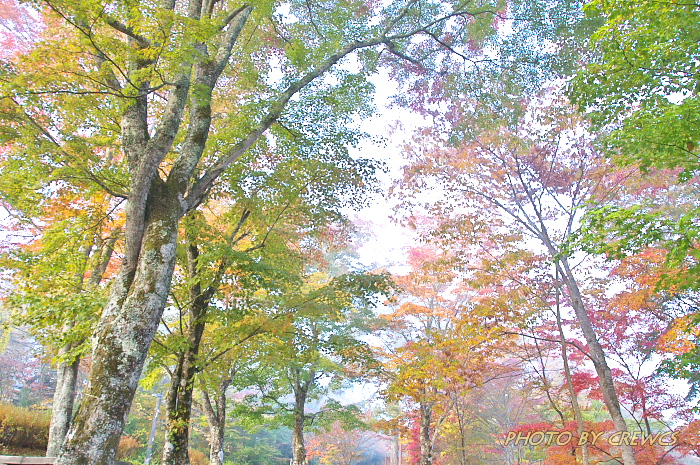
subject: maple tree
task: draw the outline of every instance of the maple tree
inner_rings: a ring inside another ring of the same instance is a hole
[[[441,148],[439,139],[433,143],[422,134],[422,142],[407,148],[410,161],[399,187],[406,193],[415,192],[431,181],[444,190],[446,201],[431,206],[439,222],[436,233],[445,241],[468,250],[474,247],[472,242],[484,223],[496,233],[503,232],[521,238],[528,237],[538,241],[540,253],[553,263],[566,290],[567,301],[574,311],[578,326],[584,337],[588,353],[598,375],[605,403],[618,431],[628,431],[607,357],[591,319],[582,288],[585,282],[577,275],[566,251],[566,245],[586,205],[592,201],[602,204],[611,200],[620,189],[624,180],[632,174],[631,170],[614,172],[604,157],[591,146],[591,137],[582,130],[582,121],[564,104],[555,102],[548,107],[531,106],[520,121],[504,126],[483,129],[479,138],[455,148]],[[635,463],[634,451],[627,445],[621,445],[623,460],[626,465]],[[533,128],[532,121],[537,121],[541,128]],[[504,122],[495,117],[497,124]]]
[[[304,433],[310,422],[323,422],[323,417],[353,416],[353,410],[332,399],[329,394],[344,384],[368,377],[377,364],[367,343],[360,338],[370,330],[368,323],[372,316],[371,309],[378,303],[379,295],[390,293],[391,285],[386,275],[353,272],[331,277],[324,273],[316,272],[307,277],[303,286],[292,295],[284,296],[275,306],[288,317],[279,320],[283,324],[270,334],[261,336],[257,351],[260,367],[253,386],[258,394],[249,397],[253,413],[265,412],[275,414],[277,422],[292,428],[292,464],[301,465],[308,463]],[[321,404],[316,412],[309,411],[307,405],[317,399]]]
[[[316,433],[307,441],[308,455],[310,459],[317,459],[322,465],[354,465],[361,462],[367,453],[367,449],[369,449],[377,439],[376,434],[361,427],[356,425],[354,428],[343,425],[341,421],[336,421],[328,428],[322,432]]]
[[[186,460],[187,439],[195,377],[211,362],[231,348],[231,340],[246,340],[266,327],[264,312],[250,295],[253,291],[282,292],[280,286],[287,289],[294,285],[299,285],[303,268],[311,265],[321,249],[342,247],[349,227],[339,209],[363,201],[362,191],[373,184],[366,168],[372,165],[364,159],[343,169],[308,156],[288,158],[282,162],[271,157],[261,160],[259,170],[251,173],[240,173],[256,184],[254,195],[236,199],[232,211],[220,206],[200,215],[191,214],[186,220],[183,233],[186,251],[180,267],[186,276],[176,276],[172,294],[180,307],[181,320],[170,323],[175,327],[186,328],[179,334],[166,334],[157,341],[159,346],[168,345],[177,356],[176,366],[169,370],[171,382],[166,404],[169,430],[162,463],[178,463]],[[204,337],[208,322],[213,322],[217,337]],[[228,202],[245,193],[228,192],[225,198]],[[198,356],[201,344],[209,356]],[[288,176],[290,170],[295,170],[296,177]]]
[[[682,167],[686,180],[697,168],[698,131],[697,60],[698,53],[696,45],[698,38],[697,23],[700,14],[693,3],[640,1],[632,3],[615,0],[595,0],[585,6],[588,16],[599,18],[603,23],[589,39],[589,46],[594,50],[590,61],[576,76],[570,92],[576,103],[582,105],[602,132],[609,147],[621,149],[616,160],[627,163],[638,161],[644,167],[669,168]]]
[[[395,305],[392,313],[380,316],[387,322],[383,332],[384,343],[378,354],[385,360],[387,398],[391,401],[406,401],[415,409],[417,450],[415,460],[422,465],[433,464],[433,449],[443,423],[449,416],[459,394],[480,384],[499,370],[496,363],[488,361],[497,357],[500,339],[493,329],[484,330],[482,315],[473,311],[469,299],[469,288],[461,284],[456,275],[442,260],[448,259],[434,248],[410,248],[408,261],[412,268],[410,274],[394,277],[402,292],[401,301]]]

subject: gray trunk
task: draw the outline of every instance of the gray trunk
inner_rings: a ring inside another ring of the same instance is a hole
[[[210,427],[210,465],[223,465],[224,457],[224,428],[218,426]]]
[[[223,465],[224,461],[224,437],[226,421],[226,391],[230,385],[235,374],[235,370],[233,367],[229,377],[221,381],[218,387],[214,404],[212,404],[207,390],[202,387],[203,404],[202,405],[209,427],[210,461],[210,465]]]
[[[55,465],[109,465],[114,458],[119,441],[150,345],[160,321],[170,288],[175,261],[178,222],[180,210],[177,198],[167,194],[164,184],[155,182],[151,198],[156,200],[149,203],[149,216],[135,267],[124,265],[115,281],[112,293],[98,325],[98,331],[93,342],[93,362],[83,403],[80,407]]]
[[[568,353],[566,344],[566,340],[561,319],[559,292],[559,280],[557,271],[555,279],[556,291],[556,319],[560,340],[560,344],[564,369],[565,376],[571,400],[575,418],[577,425],[577,431],[579,438],[583,437],[585,426],[577,395],[574,388],[571,371],[568,360]],[[583,465],[590,465],[589,453],[588,448],[588,443],[584,442],[581,446],[582,461]]]
[[[304,430],[306,418],[305,411],[305,406],[309,390],[315,381],[315,370],[311,370],[309,374],[309,379],[302,383],[300,379],[300,371],[296,370],[296,376],[292,383],[295,400],[293,415],[292,442],[292,452],[293,454],[292,465],[307,465],[307,461],[304,434]]]
[[[46,457],[55,457],[58,453],[65,439],[71,424],[79,370],[80,358],[78,357],[72,362],[62,362],[58,364],[57,371],[57,384],[53,399],[51,421],[49,431],[49,437]],[[71,349],[68,347],[62,350],[58,355]]]
[[[304,435],[304,426],[305,420],[303,412],[300,415],[295,409],[294,422],[292,433],[292,447],[293,457],[292,461],[293,465],[307,465]]]
[[[611,371],[607,363],[604,351],[598,340],[597,336],[585,307],[576,281],[566,259],[564,257],[556,264],[570,295],[571,303],[589,349],[598,377],[605,404],[609,412],[617,432],[628,432],[627,426],[621,411],[620,404],[615,388]],[[632,445],[619,445],[624,465],[637,465]]]
[[[399,444],[399,440],[398,431],[396,435],[397,436],[392,436],[391,441],[391,450],[390,465],[398,465],[399,463],[399,456],[398,452]]]

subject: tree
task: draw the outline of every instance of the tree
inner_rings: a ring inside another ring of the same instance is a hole
[[[409,249],[410,274],[395,277],[402,291],[400,303],[389,314],[380,316],[387,321],[384,346],[378,353],[385,361],[387,396],[389,400],[407,402],[414,408],[417,427],[416,440],[418,444],[417,463],[428,465],[433,464],[433,450],[443,422],[448,418],[458,397],[496,374],[499,368],[496,362],[500,340],[495,328],[485,328],[483,315],[475,311],[469,299],[470,290],[449,267],[449,253],[427,247]]]
[[[376,434],[358,425],[348,426],[339,421],[335,421],[325,431],[314,434],[308,442],[309,458],[318,458],[321,464],[328,465],[355,465],[362,462],[368,451],[376,443],[378,438]]]
[[[8,294],[7,306],[12,310],[14,323],[25,325],[40,341],[46,354],[54,358],[57,373],[47,454],[54,457],[64,440],[72,417],[79,367],[82,357],[89,352],[89,336],[94,329],[94,322],[105,299],[105,289],[101,284],[105,278],[110,278],[114,268],[113,255],[120,236],[119,217],[112,214],[116,203],[112,197],[99,192],[89,192],[89,186],[73,185],[55,189],[51,194],[43,195],[21,189],[5,191],[4,206],[13,218],[6,221],[10,241],[15,245],[0,255],[0,262],[9,276],[12,287]],[[0,182],[6,185],[18,181],[2,174]],[[1,166],[6,167],[16,161],[9,156],[0,161]]]
[[[555,103],[552,108],[530,107],[530,113],[518,122],[497,127],[501,120],[496,117],[497,126],[483,131],[480,137],[457,148],[442,148],[433,144],[423,134],[423,142],[409,149],[410,164],[405,170],[401,188],[414,192],[430,182],[444,190],[444,200],[431,206],[438,223],[434,233],[444,241],[456,245],[467,251],[487,245],[477,242],[485,231],[493,231],[493,237],[514,236],[521,241],[526,237],[536,240],[541,249],[536,250],[553,263],[567,291],[568,302],[572,307],[588,348],[588,353],[598,375],[606,406],[618,431],[627,431],[610,367],[585,303],[582,285],[585,281],[578,277],[566,251],[567,240],[577,226],[577,220],[588,202],[604,203],[613,197],[629,173],[611,174],[610,164],[590,145],[590,137],[582,129],[580,119],[563,105]],[[625,465],[635,464],[634,452],[627,444],[621,447]],[[542,128],[533,128],[528,121],[538,121]]]
[[[226,206],[210,206],[213,211],[189,215],[185,223],[183,234],[185,253],[180,256],[180,264],[173,291],[183,321],[174,321],[174,328],[186,328],[181,333],[163,335],[158,342],[160,346],[167,345],[177,357],[176,365],[169,369],[171,384],[167,399],[168,438],[162,463],[184,463],[187,459],[187,439],[195,377],[205,369],[209,363],[231,348],[231,341],[247,340],[265,327],[266,313],[249,297],[254,291],[281,292],[280,286],[288,287],[300,284],[304,268],[313,265],[312,260],[322,249],[342,247],[348,225],[339,208],[363,201],[362,189],[369,189],[372,185],[370,162],[360,159],[355,166],[347,166],[342,169],[310,155],[303,158],[296,156],[277,161],[272,153],[265,162],[270,172],[258,171],[242,173],[238,184],[255,183],[255,192],[248,198],[234,198],[245,193],[231,192],[216,203],[234,202],[235,206],[229,212]],[[204,338],[208,322],[217,322],[215,329],[219,336]],[[240,324],[258,317],[260,325]],[[202,343],[207,355],[199,356]],[[291,170],[295,171],[295,177],[289,176]],[[166,358],[162,363],[173,364]]]
[[[646,0],[632,3],[616,0],[594,0],[585,7],[587,15],[603,19],[605,23],[591,36],[590,45],[594,50],[593,61],[578,73],[570,90],[575,102],[587,110],[597,126],[604,129],[609,146],[622,150],[617,160],[626,164],[638,162],[645,168],[682,168],[686,180],[698,169],[697,152],[700,136],[697,64],[698,52],[696,45],[700,34],[695,26],[700,18],[695,4],[669,1],[660,3]]]
[[[222,185],[235,161],[249,163],[259,147],[285,140],[287,133],[313,141],[307,146],[328,153],[331,160],[344,142],[355,142],[352,132],[342,131],[343,137],[334,137],[336,128],[346,128],[354,111],[368,109],[367,100],[370,90],[365,77],[377,67],[378,48],[410,62],[417,34],[426,40],[419,53],[429,52],[431,62],[454,51],[442,38],[476,31],[483,44],[493,33],[494,7],[501,3],[417,1],[397,2],[384,7],[357,1],[329,2],[312,7],[308,2],[245,4],[199,0],[132,3],[117,1],[107,4],[58,0],[41,3],[48,27],[41,42],[14,64],[5,63],[2,70],[2,137],[24,153],[27,164],[38,170],[60,171],[60,179],[75,177],[87,179],[118,198],[126,198],[123,259],[96,330],[89,386],[57,464],[104,464],[112,458],[150,345],[166,303],[175,266],[179,219],[197,208]],[[364,64],[357,72],[349,71],[352,56]],[[215,103],[232,95],[235,100],[219,108]],[[460,52],[467,60],[480,52],[467,50]]]
[[[0,43],[2,47],[0,54],[0,58],[7,59],[18,53],[25,51],[30,48],[41,28],[40,24],[28,9],[15,0],[5,0],[0,5]]]
[[[331,392],[340,388],[343,384],[368,377],[377,365],[367,344],[360,338],[369,332],[369,321],[372,317],[371,308],[377,304],[379,296],[390,292],[390,283],[386,275],[354,272],[331,277],[321,272],[309,274],[303,286],[278,301],[275,307],[286,316],[276,330],[259,338],[257,348],[259,368],[252,386],[257,393],[250,397],[252,409],[258,415],[263,414],[274,415],[277,422],[292,429],[293,464],[302,465],[308,463],[304,434],[310,423],[319,423],[325,417],[333,419],[347,415],[353,416],[355,409],[345,407],[330,397]],[[318,401],[317,412],[311,412],[308,405],[313,401]]]

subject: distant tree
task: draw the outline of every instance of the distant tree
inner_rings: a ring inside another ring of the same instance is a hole
[[[617,430],[623,432],[627,429],[608,359],[592,320],[584,292],[584,279],[577,273],[566,247],[586,206],[593,202],[603,204],[614,198],[633,171],[614,172],[601,153],[595,150],[580,118],[564,103],[555,101],[546,106],[533,103],[522,110],[524,116],[514,123],[495,115],[493,127],[484,127],[479,137],[452,148],[426,130],[415,145],[406,150],[410,161],[398,186],[408,205],[413,205],[408,195],[420,191],[427,185],[434,185],[444,193],[443,199],[428,206],[437,224],[431,231],[444,242],[470,256],[481,247],[486,256],[504,244],[540,254],[554,265],[566,291],[566,302],[573,308],[578,326],[587,345],[587,351],[598,375],[605,402]],[[630,446],[621,445],[625,465],[635,465],[634,452]],[[537,247],[525,243],[526,238],[536,241]],[[482,243],[482,237],[493,238]]]

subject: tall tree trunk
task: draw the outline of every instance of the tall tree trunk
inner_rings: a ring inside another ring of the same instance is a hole
[[[57,383],[52,405],[52,412],[46,457],[55,457],[58,453],[65,439],[71,424],[79,370],[80,361],[80,357],[76,357],[74,361],[70,362],[59,362],[57,369]],[[59,352],[60,356],[72,350],[72,345],[68,345]]]
[[[188,261],[189,275],[193,282],[190,288],[190,305],[188,306],[189,320],[187,324],[187,334],[188,344],[178,358],[178,362],[172,376],[166,402],[166,437],[163,451],[162,464],[167,465],[189,465],[188,445],[189,441],[189,425],[191,417],[194,385],[194,380],[197,370],[196,363],[202,337],[205,327],[205,319],[209,301],[214,293],[216,282],[205,293],[201,293],[201,286],[198,280],[197,261],[199,254],[197,247],[191,243],[188,247]]]
[[[400,444],[400,440],[399,431],[397,428],[395,436],[391,436],[391,450],[390,465],[400,465],[399,452]]]
[[[92,367],[84,396],[85,400],[79,409],[68,436],[56,461],[55,465],[108,465],[113,460],[147,354],[161,318],[169,293],[175,262],[178,221],[181,215],[181,206],[177,198],[159,178],[155,180],[151,189],[142,239],[131,237],[127,228],[127,244],[141,244],[133,262],[126,255],[125,263],[115,281],[111,295],[101,317],[93,344]],[[138,230],[131,227],[131,234],[138,234]]]
[[[316,375],[315,370],[310,370],[308,379],[304,382],[301,381],[301,371],[297,369],[295,372],[295,378],[291,380],[295,399],[293,414],[292,443],[292,451],[293,455],[292,462],[293,465],[307,465],[306,450],[304,436],[305,420],[306,422],[305,406],[308,394],[311,387],[315,382]]]
[[[567,385],[571,399],[575,420],[577,424],[577,432],[579,436],[579,441],[583,436],[585,428],[582,414],[575,389],[574,388],[573,381],[568,359],[568,354],[564,332],[561,318],[560,305],[559,282],[559,275],[557,269],[555,274],[556,298],[556,318],[558,331],[560,339],[561,350],[564,370]],[[588,445],[586,441],[581,444],[582,461],[583,465],[590,465]]]
[[[587,312],[576,280],[565,257],[563,257],[555,264],[567,288],[576,317],[590,351],[590,355],[599,378],[599,382],[605,403],[617,432],[627,432],[628,428],[622,414],[619,400],[615,388],[611,371],[607,363],[604,350],[600,344],[596,333]],[[637,465],[632,446],[627,444],[619,445],[624,465]]]
[[[204,402],[202,406],[209,426],[210,460],[210,465],[223,465],[224,461],[224,437],[226,422],[226,391],[230,385],[235,375],[235,368],[231,369],[230,376],[220,382],[216,393],[215,402],[212,404],[210,396],[206,389],[202,386],[202,393]]]
[[[297,401],[294,411],[294,421],[292,431],[292,449],[293,457],[292,461],[293,465],[307,465],[304,435],[305,417],[303,410],[299,411],[299,404]],[[301,408],[304,409],[304,402],[301,402]]]
[[[209,455],[210,465],[223,465],[224,461],[224,434],[225,430],[224,425],[217,425],[213,426],[210,426],[210,453]]]
[[[464,411],[460,411],[460,405],[457,403],[455,407],[458,423],[459,434],[460,440],[460,448],[458,456],[460,465],[468,465],[467,444],[465,418],[466,413]]]
[[[189,465],[188,449],[189,435],[189,425],[191,417],[195,376],[197,371],[195,364],[201,340],[204,324],[195,324],[189,335],[189,344],[187,349],[180,355],[167,396],[166,405],[166,436],[162,460],[163,465]]]
[[[430,428],[432,420],[432,406],[425,402],[420,402],[420,419],[419,432],[420,454],[420,458],[419,465],[432,465],[432,443],[430,432]]]

